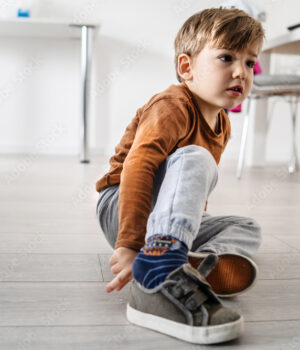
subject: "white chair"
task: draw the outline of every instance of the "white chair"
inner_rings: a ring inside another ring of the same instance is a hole
[[[266,98],[278,96],[286,98],[290,105],[293,131],[292,132],[292,153],[288,169],[289,173],[291,174],[298,170],[298,159],[296,145],[296,129],[297,107],[300,97],[300,75],[265,75],[255,75],[253,85],[250,93],[247,99],[248,100],[246,113],[244,121],[241,142],[237,171],[237,178],[240,179],[241,177],[244,161],[245,150],[247,138],[249,121],[249,114],[251,102],[253,99]]]

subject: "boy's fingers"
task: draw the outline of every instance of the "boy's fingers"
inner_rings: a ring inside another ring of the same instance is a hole
[[[117,260],[115,254],[114,254],[110,257],[109,261],[109,265],[111,266],[117,262]]]
[[[120,291],[127,283],[131,281],[132,277],[131,277],[128,279],[122,284],[118,287],[115,289],[118,291]]]
[[[117,291],[121,290],[133,277],[131,271],[128,271],[126,275],[127,278],[116,288]]]
[[[122,271],[108,284],[107,284],[106,288],[105,288],[107,292],[111,292],[112,291],[124,283],[124,281],[128,278],[127,274],[128,273],[124,274],[124,271]]]
[[[121,283],[117,278],[117,277],[111,281],[105,288],[106,292],[108,292],[108,293],[113,291],[113,290],[117,289],[117,288]]]
[[[111,266],[111,272],[114,274],[116,274],[120,272],[121,270],[120,266],[117,264],[115,264]]]

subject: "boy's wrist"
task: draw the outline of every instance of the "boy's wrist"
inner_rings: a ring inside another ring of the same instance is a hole
[[[122,247],[131,249],[137,251],[135,252],[139,252],[142,247],[143,247],[144,243],[137,242],[133,241],[125,240],[119,240],[121,241],[117,241],[115,245],[115,249],[120,248]]]

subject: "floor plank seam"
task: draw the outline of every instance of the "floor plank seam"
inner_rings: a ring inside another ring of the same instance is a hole
[[[140,330],[140,327],[129,323],[129,320],[127,323],[123,323],[103,324],[71,324],[49,325],[38,325],[34,324],[30,325],[0,325],[0,328],[17,328],[15,327],[22,328],[32,328],[30,327],[39,328],[52,328],[73,327],[125,327],[123,326],[132,327],[136,327]],[[298,319],[270,320],[256,320],[250,321],[244,320],[245,324],[253,324],[272,323],[293,322],[300,322],[300,319],[296,318]]]
[[[98,261],[100,268],[102,278],[102,282],[104,282],[104,277],[101,261],[100,256],[101,255],[97,254]]]
[[[274,237],[283,243],[289,246],[290,248],[295,249],[298,251],[293,253],[299,253],[300,252],[300,248],[299,250],[297,247],[291,245],[287,242],[282,239],[283,238],[277,238],[279,237],[275,235],[277,234],[273,235]],[[294,252],[290,252],[292,253]]]

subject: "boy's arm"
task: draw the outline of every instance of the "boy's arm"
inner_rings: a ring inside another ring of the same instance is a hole
[[[118,212],[119,220],[119,229],[118,236],[115,248],[124,247],[130,248],[138,251],[144,244],[147,220],[150,213],[153,188],[153,182],[155,174],[160,164],[164,161],[174,148],[179,141],[185,137],[188,130],[189,117],[186,106],[177,99],[170,98],[157,101],[144,111],[141,117],[132,146],[123,164],[123,168],[120,179]]]

